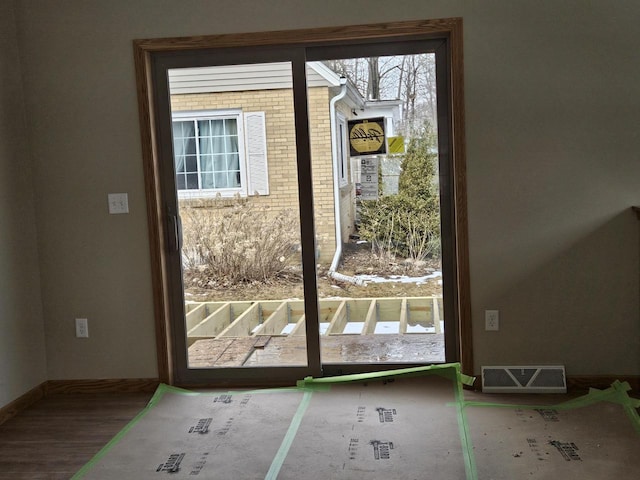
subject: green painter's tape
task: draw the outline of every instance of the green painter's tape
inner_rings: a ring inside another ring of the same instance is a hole
[[[633,408],[640,408],[640,399],[636,399],[628,396],[627,392],[631,391],[631,387],[628,382],[621,382],[616,380],[611,387],[618,393],[622,400],[622,404],[631,406]]]
[[[302,384],[301,386],[295,387],[300,391],[306,391],[323,392],[327,392],[331,390],[332,385],[330,384],[319,384],[312,383],[308,384]]]
[[[589,393],[575,398],[559,404],[549,405],[540,404],[536,405],[530,404],[507,404],[491,402],[465,401],[465,405],[468,406],[527,409],[550,408],[561,410],[566,410],[584,407],[604,401],[611,401],[615,403],[632,404],[636,401],[630,398],[626,395],[626,391],[622,390],[617,390],[612,386],[605,390],[591,389]],[[621,398],[621,392],[625,396]]]
[[[461,373],[458,366],[456,370],[456,380],[454,381],[455,403],[462,449],[466,476],[466,480],[478,480],[478,475],[475,460],[475,455],[465,411],[464,396],[462,388]]]
[[[568,410],[577,408],[581,408],[596,404],[604,401],[619,404],[623,407],[633,426],[637,433],[640,434],[640,417],[637,410],[640,406],[640,401],[629,396],[627,392],[631,390],[629,383],[616,380],[609,388],[602,390],[591,388],[589,393],[562,403],[553,405],[502,404],[498,403],[469,401],[464,402],[465,407],[483,407],[500,408],[523,409],[532,409],[547,408],[559,410]]]
[[[640,408],[640,400],[629,397],[627,392],[631,390],[631,388],[627,382],[622,383],[616,380],[612,385],[617,394],[618,398],[616,403],[621,403],[628,417],[637,433],[640,434],[640,416],[637,409]]]
[[[156,390],[151,398],[147,404],[146,408],[149,408],[153,406],[160,400],[167,390],[167,389],[172,388],[167,385],[161,383],[156,389]]]
[[[433,373],[437,373],[442,370],[447,371],[453,369],[457,374],[458,380],[467,385],[471,385],[475,382],[475,377],[470,377],[466,375],[459,373],[460,363],[451,363],[420,367],[415,367],[358,374],[345,375],[332,377],[323,377],[319,378],[307,377],[297,383],[298,387],[310,387],[311,385],[328,384],[334,384],[363,381],[369,381],[394,377],[405,377],[425,375]]]
[[[303,388],[307,385],[311,385],[313,382],[313,377],[309,376],[307,377],[306,377],[302,380],[298,380],[296,383],[297,387],[299,388]]]
[[[277,452],[265,477],[265,480],[275,480],[277,477],[284,462],[295,437],[302,420],[311,400],[313,393],[312,391],[305,391],[303,397],[291,422],[288,430]]]
[[[195,396],[200,395],[200,393],[178,387],[172,386],[165,384],[160,384],[156,392],[156,396],[160,391],[162,394],[167,393],[173,393],[182,395]]]
[[[299,392],[299,389],[296,387],[277,387],[273,388],[270,388],[240,391],[229,392],[229,394],[250,394],[275,393],[282,393]]]

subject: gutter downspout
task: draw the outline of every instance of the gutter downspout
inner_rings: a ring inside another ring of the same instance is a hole
[[[336,125],[337,121],[336,108],[337,101],[345,97],[347,90],[347,80],[344,76],[340,78],[341,89],[340,93],[333,97],[330,101],[330,125],[332,144],[333,178],[334,204],[334,217],[336,247],[334,256],[328,272],[328,276],[336,280],[350,283],[358,285],[365,285],[364,281],[355,277],[349,276],[336,272],[342,253],[341,224],[339,166]]]

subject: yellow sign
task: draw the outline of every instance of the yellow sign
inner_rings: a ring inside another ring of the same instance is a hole
[[[404,137],[400,136],[394,137],[388,137],[388,153],[405,153],[404,142]]]
[[[355,120],[349,121],[349,130],[350,152],[350,156],[356,156],[377,154],[386,153],[384,125],[384,118],[375,118],[377,119]]]

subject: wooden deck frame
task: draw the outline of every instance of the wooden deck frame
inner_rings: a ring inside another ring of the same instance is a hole
[[[269,300],[265,301],[205,302],[197,303],[193,302],[186,308],[188,320],[192,326],[188,331],[188,342],[189,346],[201,339],[299,335],[305,335],[303,300]],[[323,335],[328,336],[345,335],[345,329],[348,323],[353,322],[362,323],[363,327],[359,334],[366,335],[376,334],[378,322],[398,322],[397,334],[408,335],[408,324],[433,325],[433,333],[443,333],[440,323],[442,307],[442,297],[410,297],[394,298],[364,298],[319,300],[319,304],[322,320],[329,324]],[[289,334],[283,333],[286,326],[291,324],[295,325]]]

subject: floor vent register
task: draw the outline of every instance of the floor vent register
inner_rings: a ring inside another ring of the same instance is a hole
[[[488,393],[503,393],[507,392],[514,393],[518,392],[523,393],[567,393],[565,371],[564,366],[482,366],[482,391]]]

